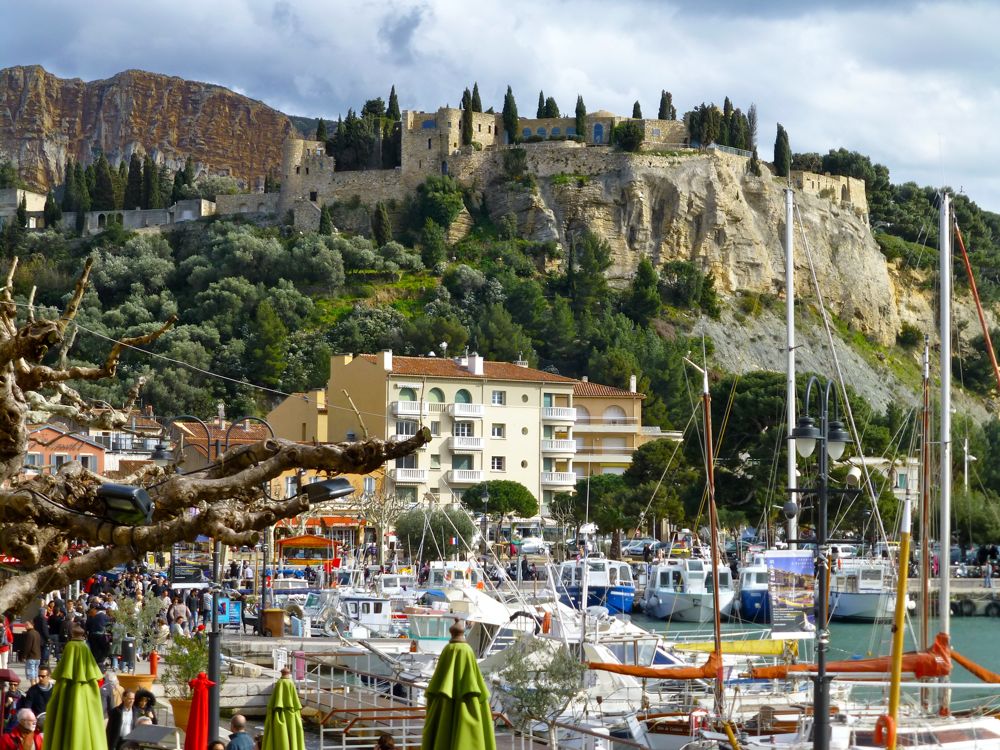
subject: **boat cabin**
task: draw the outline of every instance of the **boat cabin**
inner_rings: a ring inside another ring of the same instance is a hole
[[[588,585],[596,587],[630,586],[634,585],[631,566],[625,562],[603,559],[587,559],[588,575]],[[563,563],[560,568],[560,580],[561,584],[568,587],[575,586],[582,586],[583,561],[568,561]]]

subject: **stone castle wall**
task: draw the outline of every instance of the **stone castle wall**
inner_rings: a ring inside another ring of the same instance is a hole
[[[217,195],[216,200],[216,212],[223,215],[238,214],[277,214],[280,200],[280,193],[246,193],[248,194],[224,195]]]
[[[804,171],[791,171],[790,176],[793,184],[796,189],[804,193],[829,198],[834,201],[838,201],[843,205],[848,205],[861,209],[865,214],[869,213],[864,180],[856,178],[829,174],[820,174]]]

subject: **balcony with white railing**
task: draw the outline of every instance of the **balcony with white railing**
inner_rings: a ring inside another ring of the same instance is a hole
[[[484,471],[480,470],[472,470],[464,469],[462,470],[454,469],[447,472],[447,482],[453,485],[478,484],[484,480]]]
[[[448,405],[448,413],[454,418],[483,418],[485,409],[484,404],[459,403],[453,403]]]
[[[541,449],[543,453],[548,453],[571,454],[575,453],[577,449],[575,440],[569,439],[543,439],[541,442]]]
[[[391,403],[391,411],[394,416],[411,416],[416,417],[429,415],[429,406],[427,401],[395,401]]]
[[[428,472],[426,469],[412,468],[395,468],[391,470],[391,478],[398,484],[424,484],[427,480]]]
[[[449,447],[451,451],[479,451],[483,450],[485,441],[483,437],[457,436],[452,436],[449,441]]]
[[[572,472],[541,472],[541,484],[544,486],[563,486],[570,487],[575,486],[577,479],[576,474]]]
[[[576,408],[571,407],[542,407],[542,417],[543,421],[571,422],[575,422],[577,418]]]
[[[574,429],[576,433],[605,433],[636,434],[642,429],[638,419],[629,417],[620,417],[608,418],[590,417],[577,421]]]

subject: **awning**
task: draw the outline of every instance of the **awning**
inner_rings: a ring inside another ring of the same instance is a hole
[[[287,546],[302,548],[321,548],[325,549],[333,546],[333,541],[325,537],[313,535],[302,535],[276,540],[276,544],[279,548]]]

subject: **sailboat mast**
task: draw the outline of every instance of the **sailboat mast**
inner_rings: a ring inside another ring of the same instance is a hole
[[[790,436],[795,426],[796,412],[796,383],[794,304],[793,228],[794,201],[792,188],[788,187],[785,191],[785,262],[787,371],[786,384],[786,401],[787,435]],[[789,441],[786,447],[787,485],[790,491],[797,487],[796,453],[793,442]],[[787,519],[787,540],[797,539],[797,515]],[[793,541],[789,541],[789,548],[794,550],[797,546]]]
[[[923,356],[923,393],[921,444],[920,517],[919,529],[921,543],[920,566],[921,600],[920,636],[920,649],[927,650],[930,646],[929,626],[930,614],[930,506],[931,450],[930,419],[930,367],[929,340],[925,335],[925,344]],[[900,569],[908,562],[900,559]]]
[[[941,392],[940,437],[940,513],[939,530],[940,550],[939,567],[940,571],[939,608],[940,630],[946,635],[950,635],[950,575],[951,521],[950,516],[952,469],[951,420],[951,302],[952,274],[950,208],[949,196],[942,191],[940,203],[939,230],[940,280],[940,370]],[[940,691],[941,711],[947,713],[950,700],[949,691],[945,689]]]
[[[711,402],[706,364],[706,369],[702,369],[703,379],[703,403],[705,442],[706,472],[708,492],[712,559],[711,566],[714,622],[713,623],[714,649],[718,657],[718,665],[715,683],[715,715],[721,720],[724,712],[722,651],[719,576],[718,520],[715,493],[713,440],[711,414]]]

